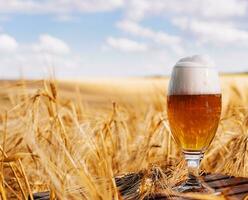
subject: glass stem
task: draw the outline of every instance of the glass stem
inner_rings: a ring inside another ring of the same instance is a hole
[[[198,179],[199,173],[199,171],[200,163],[203,157],[203,154],[200,152],[184,152],[185,159],[187,163],[188,171],[188,178],[186,182],[187,185],[194,186],[199,186],[201,185]]]

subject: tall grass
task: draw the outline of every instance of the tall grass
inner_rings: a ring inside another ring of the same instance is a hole
[[[112,103],[108,103],[111,109],[94,104],[85,101],[79,87],[72,96],[66,96],[62,88],[57,86],[56,81],[45,81],[40,84],[32,83],[31,87],[36,89],[30,90],[25,81],[21,81],[4,85],[1,92],[0,145],[1,156],[0,191],[2,199],[26,199],[34,192],[50,190],[51,199],[114,199],[122,199],[117,189],[114,177],[131,172],[141,173],[143,177],[138,191],[133,191],[131,185],[129,198],[136,192],[141,198],[152,193],[171,193],[171,187],[184,178],[186,173],[185,166],[181,153],[171,137],[167,120],[165,100],[166,95],[157,88],[149,103],[143,102],[140,96],[133,101],[128,102],[120,98]],[[215,138],[206,154],[202,164],[202,170],[213,173],[223,173],[238,176],[248,177],[248,90],[236,84],[229,84],[228,89],[224,90],[225,98],[221,122]]]

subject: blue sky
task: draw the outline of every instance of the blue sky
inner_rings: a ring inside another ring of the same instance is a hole
[[[121,76],[169,75],[176,61],[182,57],[194,54],[207,54],[214,60],[219,71],[224,72],[239,72],[248,71],[248,23],[248,2],[244,0],[191,0],[185,1],[175,0],[69,0],[39,0],[0,0],[0,72],[1,78],[17,78],[21,75],[30,78],[43,78],[48,75],[54,70],[57,78],[71,78]]]

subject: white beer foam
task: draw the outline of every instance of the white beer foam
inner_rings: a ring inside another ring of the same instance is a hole
[[[218,74],[214,66],[214,64],[208,56],[195,55],[191,57],[186,57],[179,60],[176,64],[173,69],[169,86],[169,95],[178,94],[220,94],[221,92]]]
[[[190,57],[186,57],[181,59],[176,63],[175,67],[208,67],[206,68],[214,67],[215,64],[214,63],[209,56],[205,55],[194,55]]]

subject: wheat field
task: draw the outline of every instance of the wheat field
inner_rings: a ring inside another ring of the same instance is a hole
[[[27,81],[1,81],[0,100],[0,134],[1,165],[0,187],[1,199],[27,199],[32,193],[50,190],[50,199],[84,199],[95,200],[122,199],[117,189],[114,177],[132,172],[143,173],[144,177],[138,192],[140,199],[157,192],[170,194],[173,186],[186,177],[185,164],[179,149],[171,137],[166,115],[166,90],[168,82],[167,78],[118,78],[114,79],[86,79],[79,81],[59,81],[53,80]],[[205,155],[200,169],[206,172],[227,174],[237,176],[248,177],[248,75],[222,75],[221,79],[223,104],[221,121],[215,138]],[[201,199],[225,199],[224,195],[217,197],[201,197]],[[126,198],[133,199],[132,195]]]

